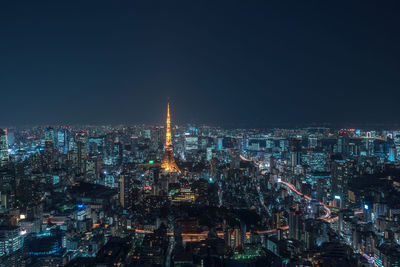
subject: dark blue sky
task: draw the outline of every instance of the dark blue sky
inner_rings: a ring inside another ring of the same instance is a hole
[[[399,101],[400,93],[400,7],[395,1],[145,1],[0,1],[0,78],[1,108],[0,125],[75,123],[155,123],[164,121],[167,96],[171,97],[173,118],[176,123],[194,122],[226,126],[234,125],[262,127],[274,123],[297,123],[326,122],[340,123],[391,122],[400,123]]]

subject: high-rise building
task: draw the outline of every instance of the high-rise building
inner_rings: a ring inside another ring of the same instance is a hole
[[[9,162],[8,145],[7,130],[0,129],[0,168],[7,166]]]
[[[396,160],[396,156],[397,152],[396,150],[396,146],[392,146],[391,148],[390,146],[388,160],[392,162]]]
[[[198,137],[196,136],[186,136],[185,139],[185,151],[190,151],[199,149],[198,148]]]
[[[8,144],[10,147],[14,145],[15,141],[15,134],[14,130],[9,130],[8,128],[7,132],[8,140]]]
[[[239,247],[243,245],[241,230],[237,225],[232,231],[232,229],[228,229],[225,234],[226,235],[228,235],[225,237],[227,245],[233,248],[235,248]]]
[[[303,213],[299,211],[297,211],[291,210],[289,213],[289,236],[290,238],[300,240],[302,231],[302,217]]]
[[[131,183],[132,179],[132,176],[128,174],[121,174],[119,184],[119,197],[121,205],[124,209],[130,208],[130,193],[132,185]]]
[[[23,235],[20,234],[21,230],[21,228],[16,226],[1,226],[0,229],[0,257],[5,255],[9,255],[12,254],[23,247]]]
[[[217,140],[217,147],[218,151],[222,151],[223,149],[223,138],[221,137],[220,136]]]
[[[87,156],[87,137],[85,132],[78,132],[75,137],[76,149],[77,157],[77,161],[78,169],[79,169],[81,173],[85,173]]]
[[[233,169],[239,169],[240,167],[240,151],[237,149],[233,149],[231,150],[230,161],[230,168]]]
[[[301,157],[302,157],[301,153],[302,149],[301,144],[301,140],[293,138],[291,139],[290,140],[290,157],[292,172],[296,166],[301,165]]]
[[[168,104],[167,112],[166,131],[166,136],[165,145],[164,158],[161,166],[164,171],[167,172],[180,172],[180,171],[174,160],[173,155],[172,136],[171,132],[170,117],[170,113],[169,102]]]
[[[67,153],[68,151],[68,131],[65,129],[60,129],[57,133],[57,142],[58,150],[62,152],[63,153]]]
[[[318,141],[317,137],[316,137],[312,135],[312,137],[311,135],[308,139],[308,146],[309,148],[313,148],[317,147]]]
[[[55,151],[54,148],[55,148],[54,143],[52,140],[46,140],[45,143],[44,150],[46,166],[50,168],[52,168],[53,167]]]
[[[347,134],[348,133],[344,131],[340,131],[337,140],[337,153],[345,155],[348,155],[349,151],[349,139]]]
[[[212,159],[213,155],[213,148],[211,147],[207,147],[206,150],[206,160],[209,161]]]
[[[55,146],[56,142],[55,133],[54,129],[51,127],[49,127],[45,129],[45,132],[44,149],[45,155],[46,167],[53,168],[54,159],[55,151]]]
[[[51,141],[54,145],[56,142],[55,132],[54,129],[52,127],[49,127],[45,129],[45,141]]]

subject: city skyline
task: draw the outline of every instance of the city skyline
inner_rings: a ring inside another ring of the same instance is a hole
[[[75,127],[71,126],[37,127],[22,129],[0,129],[0,266],[123,266],[127,267],[144,266],[246,266],[251,265],[272,266],[343,266],[382,267],[396,266],[400,259],[400,205],[400,130],[337,129],[324,127],[265,129],[225,129],[218,127],[188,125],[180,127],[172,127],[173,113],[168,100],[165,125],[161,127],[138,125],[127,127]]]
[[[0,1],[0,267],[289,267],[293,266],[316,267],[396,267],[400,265],[400,119],[398,107],[400,96],[400,1],[275,1],[108,1],[104,0],[66,1]]]

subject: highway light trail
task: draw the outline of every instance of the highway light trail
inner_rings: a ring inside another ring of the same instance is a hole
[[[331,222],[338,219],[338,217],[337,216],[332,218],[330,218],[331,216],[331,211],[327,205],[321,202],[318,202],[324,207],[325,213],[325,214],[318,218],[329,222]],[[287,182],[281,181],[280,183],[284,184],[288,188],[297,194],[301,196],[310,201],[311,199],[311,197],[304,194],[297,190],[294,185]]]
[[[326,213],[322,216],[318,218],[324,220],[327,222],[331,222],[338,219],[338,216],[334,217],[331,218],[331,211],[327,205],[321,202],[319,202],[324,208],[325,212]],[[182,236],[184,240],[189,241],[193,238],[203,238],[207,237],[208,233],[209,232],[204,232],[200,233],[182,233]],[[279,182],[283,184],[287,187],[287,188],[299,195],[310,201],[311,197],[302,193],[302,192],[298,191],[294,185],[290,183],[282,181]],[[284,226],[279,228],[260,231],[256,231],[257,234],[262,234],[273,233],[277,231],[279,229],[284,230],[284,231],[289,229],[289,227],[288,226]],[[136,233],[139,233],[150,234],[154,232],[152,231],[138,229],[135,229]],[[244,161],[245,161],[249,162],[253,160],[248,159],[241,155],[240,154],[240,158]],[[225,234],[222,232],[217,232],[218,237],[219,236],[223,236]],[[168,235],[173,235],[173,233],[169,231]],[[265,174],[265,170],[263,170],[262,174]]]
[[[192,238],[199,238],[204,237],[204,238],[208,236],[208,231],[204,231],[206,232],[196,233],[182,233],[182,236],[184,240],[188,240]],[[261,234],[272,233],[276,232],[278,229],[286,231],[290,228],[288,226],[284,226],[279,228],[266,230],[260,231],[256,231],[257,234]],[[146,234],[150,234],[154,233],[153,231],[147,230],[135,229],[136,233]],[[224,235],[224,233],[218,230],[217,235],[220,237]],[[167,234],[168,236],[172,236],[174,233],[172,232],[168,232]],[[247,232],[247,235],[250,235],[250,232]]]

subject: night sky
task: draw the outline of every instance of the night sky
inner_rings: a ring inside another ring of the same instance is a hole
[[[171,98],[173,123],[198,123],[233,127],[266,127],[274,123],[303,124],[327,122],[336,123],[372,123],[379,122],[400,123],[400,9],[398,1],[166,1],[29,1],[0,1],[0,93],[1,105],[0,126],[76,123],[110,124],[161,123],[165,120],[167,97]]]

